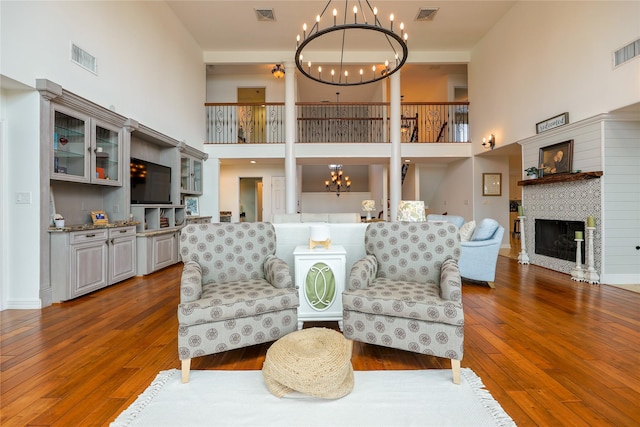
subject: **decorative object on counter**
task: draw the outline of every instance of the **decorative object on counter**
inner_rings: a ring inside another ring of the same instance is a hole
[[[543,169],[545,175],[550,175],[564,173],[570,173],[572,169],[573,143],[573,140],[569,140],[563,142],[540,148],[539,151],[539,161],[540,169]]]
[[[371,212],[375,210],[375,201],[373,200],[363,200],[362,203],[362,209],[367,212],[366,220],[371,220]]]
[[[583,231],[575,231],[576,253],[576,264],[575,268],[571,272],[571,279],[580,282],[584,281],[584,271],[581,262],[582,258],[581,253],[581,244],[583,241]]]
[[[534,166],[532,166],[524,170],[527,174],[527,176],[531,179],[536,179],[538,176],[538,168]]]
[[[91,211],[91,218],[93,222],[94,225],[106,225],[110,222],[108,222],[108,217],[105,211],[99,210],[95,211]]]
[[[331,242],[330,235],[330,229],[328,225],[310,225],[310,230],[309,249],[313,249],[317,245],[323,245],[326,249],[330,249]]]
[[[65,225],[65,220],[63,216],[61,214],[57,213],[54,216],[54,223],[56,228],[63,228]]]
[[[185,196],[184,200],[185,208],[185,212],[187,216],[198,216],[199,214],[199,201],[198,197]]]

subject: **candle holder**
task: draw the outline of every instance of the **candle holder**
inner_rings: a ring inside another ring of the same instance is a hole
[[[584,281],[590,284],[599,284],[599,275],[594,267],[594,246],[593,242],[595,227],[586,226],[586,230],[587,234],[586,238],[587,250],[587,269],[584,273]]]
[[[526,250],[525,224],[524,223],[526,216],[517,216],[520,221],[521,245],[521,250],[518,256],[518,264],[530,264],[529,256]]]
[[[581,259],[582,258],[581,253],[581,244],[585,239],[576,239],[576,264],[575,268],[571,272],[571,276],[572,280],[580,282],[584,281],[584,269],[582,268]]]

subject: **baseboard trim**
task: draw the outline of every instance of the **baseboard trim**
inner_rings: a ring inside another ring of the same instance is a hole
[[[603,274],[600,279],[600,283],[604,284],[617,285],[640,285],[640,274]]]
[[[8,299],[6,302],[6,309],[42,309],[42,303],[40,299]]]

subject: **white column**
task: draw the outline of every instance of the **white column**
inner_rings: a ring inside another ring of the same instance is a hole
[[[296,127],[295,85],[296,69],[294,62],[287,62],[285,65],[285,207],[286,213],[296,213],[296,166],[295,149]]]
[[[398,206],[402,196],[401,167],[402,169],[401,142],[401,97],[400,70],[389,76],[390,82],[390,138],[391,144],[390,167],[390,207],[391,213],[390,217],[391,221],[396,221]]]

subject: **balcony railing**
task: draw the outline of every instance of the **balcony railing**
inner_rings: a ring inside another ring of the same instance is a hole
[[[390,108],[388,103],[296,103],[297,126],[296,133],[298,143],[389,143],[389,114]],[[207,143],[217,144],[240,143],[283,143],[285,139],[285,112],[283,103],[206,103],[207,121]],[[401,128],[402,142],[432,143],[445,142],[468,142],[468,102],[449,102],[443,103],[423,102],[423,103],[401,103]]]

